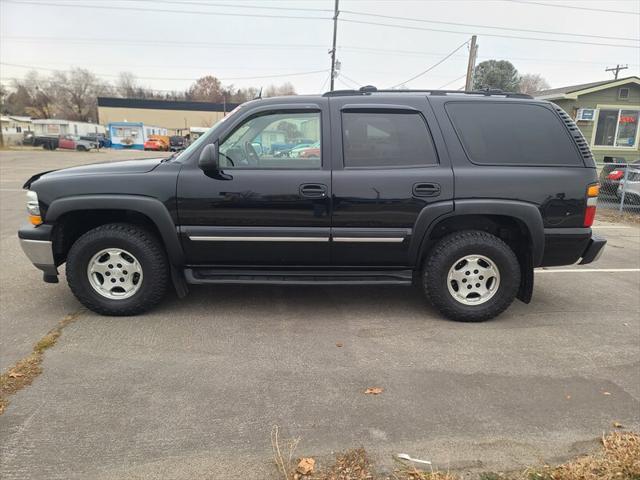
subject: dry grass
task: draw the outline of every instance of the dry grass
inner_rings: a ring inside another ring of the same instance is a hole
[[[547,467],[525,470],[525,479],[530,480],[640,480],[640,435],[635,433],[619,432],[614,432],[602,438],[603,450],[594,455],[584,456],[556,467]]]
[[[372,463],[368,457],[366,451],[362,448],[358,448],[341,453],[336,456],[335,463],[328,468],[320,472],[316,475],[310,477],[310,480],[373,480],[377,478],[372,468]]]
[[[83,311],[80,311],[73,314],[68,315],[60,321],[56,327],[50,331],[34,345],[32,353],[19,361],[10,369],[7,372],[0,375],[0,415],[2,415],[9,403],[9,397],[32,383],[37,376],[42,372],[42,363],[45,351],[55,345],[62,332],[63,328],[77,319]]]
[[[281,477],[285,480],[460,480],[464,479],[491,480],[640,480],[640,435],[630,432],[614,432],[602,438],[602,450],[592,455],[583,456],[558,466],[533,467],[517,473],[500,473],[484,472],[474,476],[468,472],[462,477],[463,472],[458,473],[444,472],[436,470],[421,470],[410,464],[399,461],[401,465],[391,474],[380,475],[376,473],[373,462],[369,459],[365,450],[361,448],[348,451],[337,455],[334,463],[327,467],[321,468],[308,475],[301,475],[295,471],[296,461],[292,454],[300,439],[286,443],[287,447],[277,447],[278,443],[277,434],[275,438],[274,453]],[[272,444],[274,440],[274,434],[272,430]]]
[[[599,207],[596,214],[596,220],[601,221],[634,225],[640,225],[640,215],[636,213],[625,212],[621,213],[617,210],[607,209]]]

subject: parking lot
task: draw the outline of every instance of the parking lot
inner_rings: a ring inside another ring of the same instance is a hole
[[[558,460],[594,449],[600,437],[617,423],[630,430],[640,431],[640,226],[599,222],[594,229],[610,241],[600,262],[582,267],[565,267],[537,272],[534,298],[530,306],[517,302],[498,319],[480,324],[463,324],[444,320],[427,304],[419,290],[400,287],[281,287],[232,286],[194,287],[184,301],[171,296],[149,314],[132,318],[104,317],[82,310],[61,277],[60,284],[46,284],[20,250],[15,230],[26,220],[23,182],[34,173],[84,163],[154,155],[150,152],[51,152],[28,150],[0,152],[0,210],[2,267],[0,271],[0,370],[4,372],[30,352],[34,344],[68,314],[80,313],[77,321],[67,326],[57,344],[46,352],[42,373],[33,384],[10,398],[10,405],[0,419],[2,479],[236,478],[251,479],[276,478],[269,435],[274,424],[285,438],[301,437],[297,454],[325,460],[338,451],[363,445],[384,468],[392,467],[391,454],[405,452],[445,469],[500,470]],[[364,389],[375,386],[385,389],[380,395],[364,395]]]

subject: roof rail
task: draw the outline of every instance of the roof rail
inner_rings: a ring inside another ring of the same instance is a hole
[[[377,89],[376,87],[368,85],[360,88],[359,90],[337,90],[324,93],[323,96],[327,97],[342,96],[365,95],[369,95],[373,93],[426,93],[432,95],[462,94],[488,96],[504,96],[508,98],[520,98],[533,99],[531,95],[513,92],[505,92],[499,89],[488,89],[467,91],[461,90],[414,89],[405,89],[401,90],[395,89]]]

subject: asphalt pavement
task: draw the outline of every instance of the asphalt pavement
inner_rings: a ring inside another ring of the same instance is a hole
[[[532,304],[516,303],[498,319],[480,324],[462,324],[444,320],[428,305],[417,289],[398,287],[333,287],[217,286],[192,288],[188,297],[180,301],[172,295],[150,313],[137,317],[102,317],[87,311],[65,329],[58,343],[46,352],[42,374],[28,387],[10,398],[10,405],[0,419],[0,479],[275,479],[269,432],[277,424],[283,438],[302,438],[296,453],[325,461],[338,451],[363,445],[382,466],[391,467],[391,454],[401,452],[436,463],[441,468],[485,470],[513,469],[543,461],[558,461],[597,447],[597,440],[616,423],[640,432],[640,227],[600,222],[594,229],[610,241],[598,263],[538,271]],[[64,282],[46,285],[20,250],[15,231],[26,218],[23,181],[34,173],[71,165],[152,155],[127,152],[89,152],[1,151],[0,156],[0,371],[6,371],[66,315],[82,310]],[[385,389],[379,396],[365,395],[364,389],[375,386]]]

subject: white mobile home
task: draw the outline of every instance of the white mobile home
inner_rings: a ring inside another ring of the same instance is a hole
[[[92,123],[58,119],[39,119],[33,120],[34,132],[35,136],[57,137],[64,135],[74,135],[79,136],[94,135],[98,133],[105,134],[106,130],[104,126]]]

